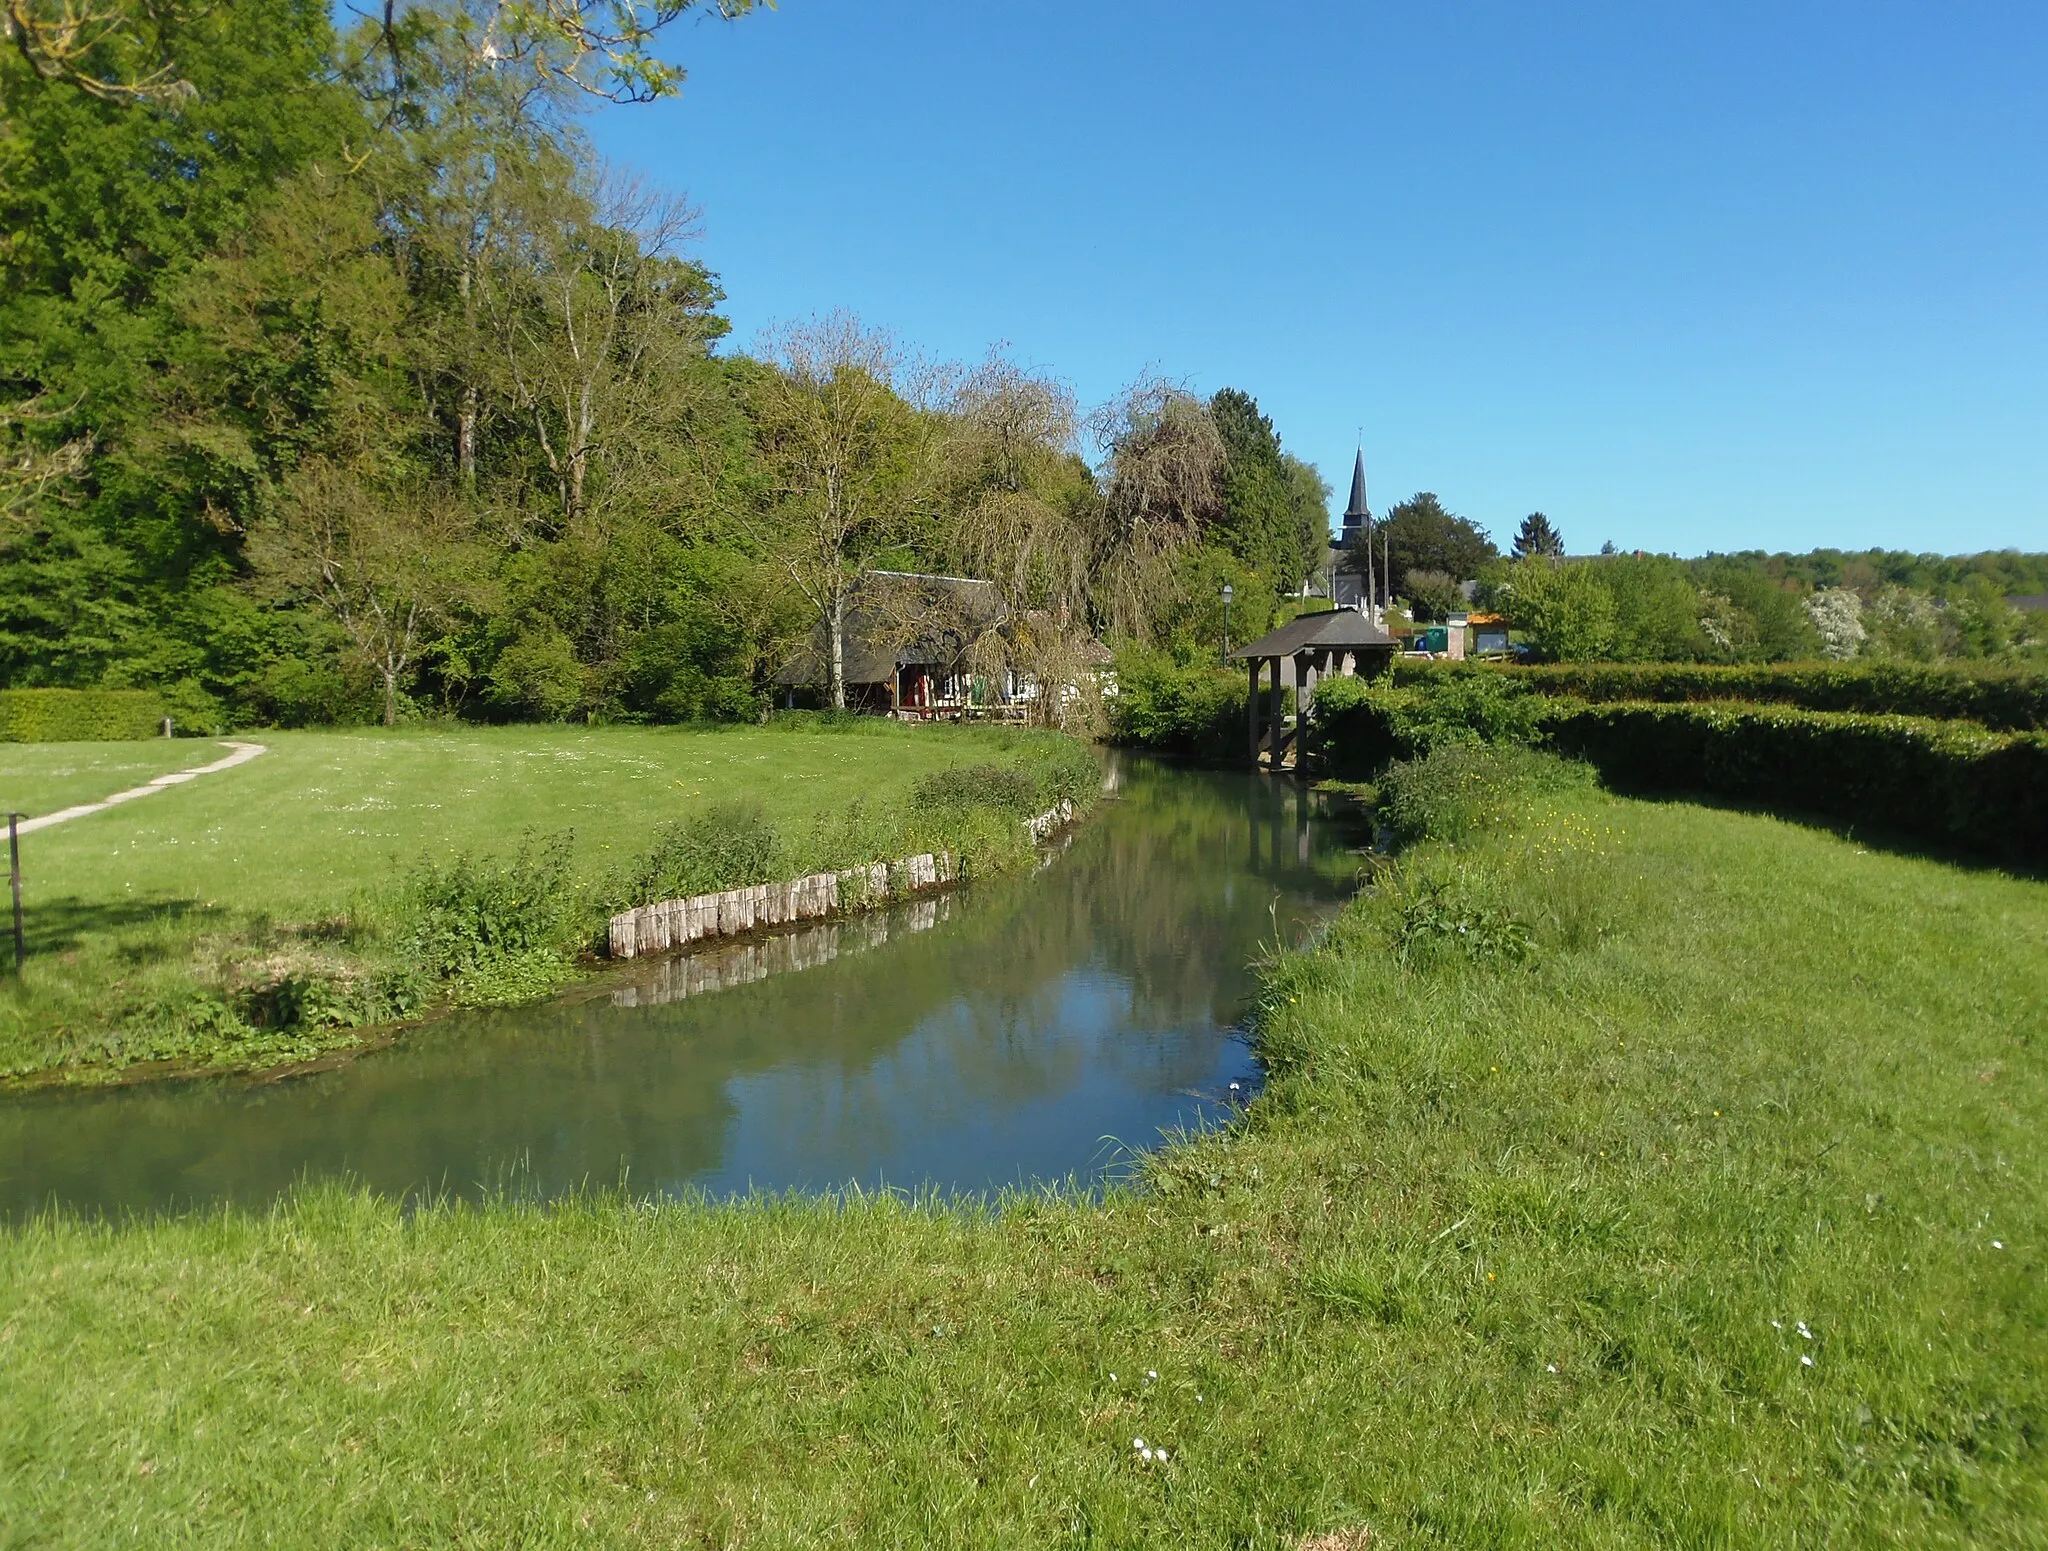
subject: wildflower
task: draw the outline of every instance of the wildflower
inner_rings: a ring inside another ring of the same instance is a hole
[[[1141,1459],[1148,1461],[1154,1460],[1154,1450],[1147,1448],[1139,1451]]]
[[[1774,1329],[1782,1331],[1784,1327],[1780,1321],[1773,1319],[1769,1322]],[[1112,1379],[1115,1377],[1112,1374]]]
[[[1802,1353],[1800,1359],[1801,1365],[1807,1367],[1814,1367],[1814,1361],[1811,1355]]]
[[[1811,1331],[1803,1320],[1795,1322],[1795,1327],[1803,1339],[1810,1340],[1814,1339]]]
[[[1108,1373],[1108,1379],[1110,1383],[1114,1384],[1118,1381],[1117,1376],[1114,1372]]]
[[[2003,1250],[2004,1246],[2002,1241],[1993,1239],[1995,1240],[1991,1241],[1993,1249]]]
[[[1132,1446],[1135,1451],[1144,1451],[1147,1447],[1144,1441],[1141,1437],[1137,1437],[1132,1440]]]
[[[1146,1382],[1153,1382],[1157,1380],[1158,1376],[1156,1370],[1147,1370],[1146,1377]]]
[[[1161,1463],[1166,1463],[1169,1458],[1168,1451],[1162,1447],[1154,1450],[1154,1458]]]

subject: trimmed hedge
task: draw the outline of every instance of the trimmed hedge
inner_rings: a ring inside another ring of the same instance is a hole
[[[1615,788],[1706,792],[1890,828],[2010,861],[2038,865],[2048,861],[2048,737],[2037,733],[1999,734],[1961,723],[1741,705],[1553,703],[1544,717],[1547,739],[1558,751],[1588,760]]]
[[[153,691],[137,690],[43,688],[0,690],[0,742],[121,741],[159,736],[165,709],[161,698]]]
[[[2048,674],[2009,668],[1973,668],[1895,663],[1756,665],[1641,664],[1449,665],[1398,659],[1395,681],[1410,685],[1457,674],[1499,674],[1539,692],[1597,702],[1640,701],[1667,703],[1742,701],[1786,705],[1812,711],[1908,716],[1972,721],[1997,730],[2048,730]]]

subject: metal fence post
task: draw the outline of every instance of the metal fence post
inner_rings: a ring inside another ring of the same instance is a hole
[[[9,843],[14,945],[17,977],[21,974],[25,955],[25,944],[18,834],[19,813],[10,812],[8,816]]]

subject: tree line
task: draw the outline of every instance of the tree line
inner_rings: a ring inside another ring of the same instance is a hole
[[[2048,595],[2048,555],[2003,551],[1967,556],[1819,549],[1804,555],[1740,552],[1689,558],[1617,550],[1610,541],[1593,554],[1569,555],[1560,527],[1541,511],[1525,517],[1504,555],[1481,526],[1448,510],[1434,493],[1421,492],[1391,508],[1377,528],[1388,559],[1389,590],[1418,621],[1438,621],[1455,608],[1471,607],[1505,614],[1526,645],[1552,661],[1760,662],[1829,659],[2032,661],[2048,653],[2048,631],[2010,601],[2015,596]],[[1364,569],[1363,553],[1346,557],[1346,565]]]
[[[848,315],[809,319],[733,349],[718,277],[696,254],[696,211],[603,165],[580,126],[589,102],[661,95],[676,79],[650,52],[651,29],[693,7],[415,5],[340,30],[312,0],[107,1],[73,8],[99,28],[18,27],[0,67],[0,272],[0,685],[146,686],[162,691],[188,722],[301,724],[443,713],[478,718],[680,719],[755,715],[799,646],[824,643],[828,699],[840,698],[848,603],[891,571],[987,576],[1000,596],[1002,628],[974,631],[974,663],[1054,673],[1090,643],[1206,641],[1226,581],[1252,628],[1324,563],[1329,492],[1314,468],[1289,454],[1250,395],[1230,389],[1205,400],[1160,379],[1088,408],[1054,375],[996,354],[970,365],[927,362]]]

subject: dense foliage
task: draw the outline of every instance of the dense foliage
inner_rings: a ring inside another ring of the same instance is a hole
[[[1246,703],[1247,679],[1243,672],[1209,662],[1186,663],[1162,652],[1132,652],[1120,655],[1117,667],[1118,691],[1110,709],[1110,733],[1114,741],[1204,763],[1237,762],[1243,758],[1247,729]]]
[[[844,317],[771,332],[744,355],[724,352],[718,280],[689,250],[695,213],[603,166],[577,124],[583,101],[666,90],[630,27],[594,67],[576,5],[549,10],[549,27],[488,0],[400,9],[337,34],[330,11],[294,0],[222,0],[180,20],[173,91],[117,91],[114,59],[45,70],[19,50],[0,59],[0,213],[0,686],[150,688],[192,728],[457,715],[480,720],[673,720],[756,716],[805,641],[841,642],[851,599],[908,633],[921,624],[868,597],[882,572],[924,570],[990,577],[1002,609],[959,637],[959,667],[1075,682],[1090,638],[1216,640],[1223,582],[1249,629],[1321,561],[1326,490],[1242,392],[1205,402],[1155,381],[1086,416],[1057,382],[995,359],[975,369],[921,369],[884,337]],[[135,0],[113,0],[114,33],[158,38],[160,15]],[[841,651],[821,650],[821,684],[838,701]]]
[[[1433,670],[1381,681],[1333,680],[1316,694],[1311,748],[1325,773],[1348,779],[1374,778],[1394,761],[1417,760],[1456,748],[1545,746],[1586,760],[1620,788],[1710,793],[1882,828],[2030,865],[2048,860],[2048,736],[2038,732],[1998,733],[1966,721],[1814,710],[1733,701],[1592,703],[1563,692],[1539,697],[1533,686],[1567,691],[1574,687],[1569,670],[1516,674]],[[1459,802],[1457,769],[1440,767],[1452,787],[1439,800]]]
[[[0,742],[51,742],[129,740],[150,737],[159,733],[165,707],[154,693],[138,690],[92,690],[32,689],[28,690],[0,690]]]
[[[1741,701],[1790,705],[1809,710],[1885,714],[1972,721],[1996,730],[2048,729],[2048,672],[1981,664],[1928,665],[1880,661],[1855,663],[1734,666],[1679,664],[1589,664],[1453,666],[1436,662],[1400,661],[1395,666],[1396,683],[1415,684],[1476,677],[1496,678],[1546,694],[1570,696],[1589,701]]]

